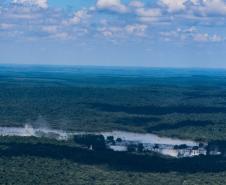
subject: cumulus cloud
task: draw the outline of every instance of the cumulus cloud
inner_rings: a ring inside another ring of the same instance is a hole
[[[48,0],[13,0],[13,3],[19,4],[26,5],[36,6],[42,8],[48,8]]]
[[[144,7],[144,3],[140,1],[131,1],[129,4],[129,6],[133,7],[138,8]]]
[[[70,19],[66,21],[64,21],[64,24],[69,25],[75,25],[80,23],[84,20],[88,19],[90,16],[87,10],[83,9],[83,10],[76,11],[71,19]]]
[[[69,33],[65,32],[60,32],[55,34],[54,34],[50,36],[50,38],[64,40],[69,40],[71,37]]]
[[[224,38],[221,36],[214,34],[215,35],[211,35],[207,33],[199,33],[194,35],[193,34],[193,39],[194,41],[203,42],[219,42],[224,41]]]
[[[81,8],[74,12],[71,10],[68,12],[62,9],[51,7],[46,10],[48,6],[47,0],[11,0],[12,3],[5,7],[2,7],[0,11],[0,35],[12,35],[18,35],[26,37],[61,39],[69,39],[90,34],[90,36],[102,36],[110,38],[135,38],[142,37],[162,39],[173,41],[218,42],[225,41],[223,33],[223,26],[225,22],[226,8],[226,2],[223,0],[157,0],[147,4],[147,1],[139,0],[124,1],[122,0],[97,0],[95,6],[91,7]],[[210,30],[205,25],[221,25],[221,35],[216,31]],[[107,10],[104,13],[98,10]],[[192,27],[193,24],[197,27]],[[198,29],[203,30],[198,32]]]
[[[224,15],[226,14],[226,2],[223,0],[159,0],[158,4],[164,8],[165,7],[170,13],[181,12],[186,14],[187,12],[191,13],[203,15],[215,14]]]
[[[99,9],[104,9],[113,11],[121,13],[124,13],[128,11],[128,8],[120,1],[122,0],[97,0],[96,7]]]
[[[122,38],[130,37],[131,35],[139,37],[144,37],[146,35],[146,31],[148,27],[147,25],[143,24],[129,24],[122,27],[116,26],[106,26],[99,29],[99,32],[104,36],[108,38]]]
[[[143,24],[134,24],[132,25],[127,25],[125,28],[128,33],[133,34],[139,36],[145,36],[146,28],[147,30],[148,26]]]
[[[0,25],[0,29],[4,30],[11,29],[14,27],[14,24],[2,23]]]
[[[58,26],[54,25],[46,25],[42,26],[42,31],[49,33],[57,33],[58,29]]]
[[[200,12],[205,15],[212,14],[217,14],[226,15],[226,5],[225,1],[221,0],[202,0],[201,2],[199,1],[198,3],[199,5],[196,10]],[[196,3],[197,5],[197,2]]]
[[[180,41],[187,41],[204,42],[222,42],[226,39],[224,37],[216,34],[212,34],[200,32],[196,27],[189,27],[191,28],[181,29],[183,28],[178,28],[175,30],[163,32],[160,33],[160,36],[166,41],[171,41],[175,40]]]
[[[140,8],[136,10],[136,13],[141,21],[145,22],[149,22],[156,21],[162,14],[160,9],[156,8],[152,8],[146,9],[144,8]]]
[[[98,28],[99,33],[100,33],[104,36],[109,38],[116,37],[114,38],[118,37],[121,37],[124,31],[124,28],[115,26],[106,26],[104,27],[103,27],[99,29]]]
[[[170,12],[174,12],[184,10],[186,8],[185,3],[187,0],[160,0],[159,3],[161,5],[167,7],[168,11]]]

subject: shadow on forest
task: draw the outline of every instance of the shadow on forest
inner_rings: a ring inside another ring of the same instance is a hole
[[[197,92],[196,91],[190,92],[185,92],[182,94],[188,98],[188,99],[192,99],[205,98],[225,98],[226,96],[225,92],[224,91],[220,91],[219,93],[219,91],[216,93],[217,92],[209,94],[208,91],[209,93],[208,89],[204,94],[203,90],[201,90]]]
[[[172,171],[181,172],[187,172],[191,173],[200,172],[217,172],[226,170],[226,158],[220,156],[216,157],[212,156],[203,156],[191,158],[174,159],[172,158],[165,158],[157,156],[139,155],[129,153],[125,152],[115,152],[107,150],[99,151],[92,151],[85,149],[63,145],[49,144],[45,144],[37,143],[39,144],[17,143],[0,143],[5,148],[0,150],[0,156],[3,157],[30,156],[42,157],[55,159],[59,160],[66,159],[75,162],[83,164],[96,165],[107,165],[111,168],[115,170],[120,170],[150,172],[168,172]]]
[[[116,121],[116,123],[124,125],[140,126],[143,126],[150,122],[158,122],[162,119],[154,117],[124,117],[122,118],[118,118]]]
[[[131,106],[117,105],[107,104],[97,103],[93,103],[91,104],[87,104],[91,106],[91,108],[98,109],[102,111],[111,112],[124,112],[129,114],[148,115],[160,115],[176,113],[192,114],[195,113],[199,114],[200,113],[226,113],[226,107],[214,107],[194,106],[170,106],[166,107],[154,106],[141,106],[137,107]]]
[[[161,124],[153,126],[152,126],[148,128],[147,129],[148,132],[157,131],[165,130],[176,129],[187,127],[200,127],[209,125],[213,125],[216,124],[210,121],[197,121],[187,120],[185,121],[178,122],[174,124]]]

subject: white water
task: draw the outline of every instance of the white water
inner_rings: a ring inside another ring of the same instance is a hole
[[[29,137],[33,136],[34,137],[43,137],[55,139],[60,140],[67,140],[75,135],[96,134],[96,135],[100,134],[104,136],[106,140],[107,136],[112,136],[115,138],[113,139],[121,138],[124,143],[125,144],[112,145],[108,146],[115,151],[126,151],[127,149],[127,144],[125,143],[141,143],[145,145],[150,151],[154,151],[160,153],[164,155],[168,155],[174,157],[178,157],[181,151],[179,150],[174,149],[175,144],[176,145],[181,145],[185,144],[189,147],[198,146],[199,144],[200,143],[189,140],[184,140],[164,137],[160,137],[157,135],[153,134],[137,133],[120,131],[104,132],[68,132],[61,130],[52,129],[44,128],[34,128],[28,125],[23,126],[25,127],[0,127],[0,136],[10,136]],[[157,151],[153,150],[153,145],[160,145],[163,147],[160,147]],[[196,154],[188,153],[190,154],[182,154],[185,156],[189,156],[200,155],[198,154],[200,153]]]
[[[157,135],[153,134],[137,133],[121,131],[103,132],[94,132],[96,133],[88,132],[68,132],[61,130],[52,129],[44,128],[33,128],[32,126],[26,125],[23,127],[0,127],[0,136],[10,136],[31,137],[31,136],[38,137],[42,137],[40,136],[50,137],[50,138],[54,136],[58,139],[65,140],[69,139],[70,137],[74,135],[87,134],[100,134],[104,136],[105,138],[109,136],[113,136],[115,139],[120,138],[125,141],[142,143],[144,144],[148,144],[153,143],[151,144],[168,145],[180,145],[185,144],[188,146],[197,146],[200,144],[198,143],[190,140],[174,139],[176,138],[161,137]]]
[[[175,138],[159,137],[158,135],[152,134],[138,133],[119,131],[115,131],[111,132],[102,132],[100,133],[106,137],[109,136],[114,136],[114,138],[120,138],[123,140],[137,142],[145,144],[145,143],[148,144],[153,143],[151,144],[169,145],[180,145],[185,144],[188,146],[198,146],[199,144],[199,143],[189,140],[173,139]]]
[[[57,130],[45,128],[39,128],[37,129],[32,127],[28,125],[25,125],[25,127],[0,127],[0,136],[10,136],[27,137],[50,137],[50,138],[52,137],[59,140],[66,140],[69,138],[69,134],[68,133],[61,130]]]

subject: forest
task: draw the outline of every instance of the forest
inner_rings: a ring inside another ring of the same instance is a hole
[[[122,130],[143,133],[153,133],[163,136],[195,140],[209,143],[209,151],[217,149],[223,152],[221,156],[201,156],[190,158],[176,159],[151,153],[123,152],[115,152],[105,149],[101,135],[96,141],[91,135],[91,141],[95,141],[94,150],[89,150],[90,140],[86,138],[77,138],[67,141],[58,141],[51,139],[27,137],[0,137],[0,184],[44,184],[104,184],[108,185],[119,184],[152,184],[156,185],[165,184],[179,185],[226,184],[225,176],[226,172],[225,142],[226,138],[226,79],[222,71],[188,71],[172,69],[159,72],[157,69],[133,69],[115,68],[111,69],[75,67],[20,66],[14,67],[4,66],[0,67],[0,127],[23,127],[26,123],[36,128],[46,128],[59,129],[67,131],[75,131],[92,132]]]

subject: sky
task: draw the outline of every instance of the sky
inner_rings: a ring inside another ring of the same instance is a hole
[[[38,64],[83,65],[118,66],[137,66],[160,67],[196,67],[219,68],[226,68],[226,0],[0,0],[0,64]]]

